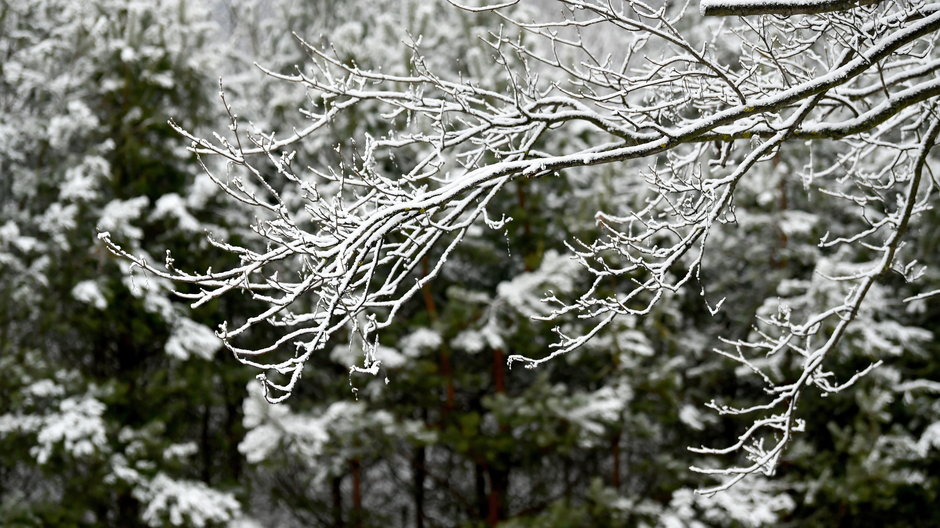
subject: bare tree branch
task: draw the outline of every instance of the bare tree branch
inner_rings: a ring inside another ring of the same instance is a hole
[[[219,333],[237,359],[258,369],[271,402],[286,399],[298,383],[306,362],[338,336],[360,340],[367,353],[355,371],[377,373],[382,366],[373,353],[378,339],[410,299],[435,278],[472,227],[494,225],[494,199],[510,181],[611,166],[638,176],[638,196],[620,197],[611,210],[597,211],[594,239],[566,242],[592,284],[572,299],[549,298],[545,319],[557,322],[558,340],[543,357],[509,357],[533,367],[584,345],[621,317],[646,316],[661,303],[701,282],[712,239],[735,220],[734,204],[743,182],[767,173],[767,164],[786,149],[825,148],[826,156],[813,157],[790,176],[857,211],[857,224],[819,240],[820,249],[858,248],[875,260],[819,267],[817,274],[838,294],[808,303],[802,312],[757,317],[751,338],[726,340],[720,354],[739,363],[766,384],[766,400],[748,407],[711,403],[713,410],[753,420],[735,445],[695,450],[708,456],[743,455],[750,463],[698,470],[728,479],[710,492],[724,489],[754,472],[772,473],[790,440],[803,428],[796,405],[810,387],[823,395],[850,387],[879,362],[839,383],[828,366],[869,292],[888,271],[901,266],[904,232],[930,205],[922,174],[937,135],[940,8],[924,1],[702,1],[705,14],[803,14],[808,16],[702,19],[681,3],[654,8],[642,1],[558,0],[559,17],[514,1],[463,9],[493,12],[507,23],[484,41],[497,72],[482,81],[436,73],[424,59],[434,53],[414,46],[413,70],[404,76],[364,69],[337,56],[332,48],[307,44],[311,67],[294,75],[270,74],[313,95],[308,127],[280,138],[272,131],[245,130],[229,106],[229,133],[208,140],[178,127],[199,157],[217,156],[227,162],[224,172],[206,162],[206,176],[259,219],[251,227],[255,238],[239,242],[209,239],[219,250],[236,256],[239,263],[221,270],[185,271],[168,256],[163,267],[126,251],[107,232],[100,235],[111,250],[152,273],[184,285],[179,293],[197,306],[229,294],[250,295],[260,308]],[[367,108],[389,122],[388,133],[351,138],[330,157],[304,157],[303,146],[350,110]],[[281,332],[274,342],[249,348],[243,339],[257,325],[268,325]],[[799,374],[791,380],[766,367],[767,360],[799,363]],[[599,36],[614,36],[614,47]]]

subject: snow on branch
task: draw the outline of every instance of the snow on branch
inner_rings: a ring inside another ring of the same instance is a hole
[[[772,15],[789,16],[827,13],[847,10],[883,2],[885,0],[701,0],[700,7],[701,13],[705,16],[739,16]]]

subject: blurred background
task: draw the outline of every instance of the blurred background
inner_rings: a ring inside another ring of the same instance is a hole
[[[225,258],[206,241],[206,232],[231,241],[250,236],[251,218],[212,184],[167,120],[202,135],[229,125],[217,82],[222,77],[227,100],[242,120],[284,136],[305,120],[299,111],[312,96],[301,87],[265,76],[253,63],[282,74],[304,68],[305,54],[292,33],[318,45],[330,40],[342,60],[391,73],[408,73],[413,53],[400,42],[420,35],[426,62],[436,72],[505,90],[499,68],[477,37],[500,27],[501,20],[424,0],[271,1],[0,0],[0,527],[123,527],[206,526],[263,527],[882,526],[940,526],[940,384],[940,347],[933,336],[940,323],[937,296],[910,309],[881,307],[847,338],[840,360],[848,376],[878,356],[887,362],[850,392],[826,399],[807,397],[800,410],[808,425],[773,478],[753,478],[709,500],[692,492],[711,483],[687,468],[711,463],[685,447],[734,443],[742,422],[717,416],[703,408],[711,400],[747,402],[762,386],[711,351],[717,335],[735,339],[820,260],[816,243],[828,224],[858,220],[827,208],[827,198],[786,177],[792,170],[785,155],[739,191],[736,227],[720,234],[710,281],[736,309],[711,318],[696,291],[670,299],[643,320],[625,320],[586,347],[534,370],[506,368],[508,354],[542,355],[554,338],[549,324],[536,321],[543,291],[573,292],[589,279],[565,254],[565,242],[593,236],[595,211],[632,206],[644,181],[635,167],[619,165],[512,183],[494,205],[513,219],[503,230],[478,227],[382,340],[380,376],[349,375],[362,352],[341,342],[311,363],[292,399],[274,407],[265,402],[250,370],[236,362],[213,334],[218,322],[241,314],[237,297],[192,310],[161,280],[138,273],[106,251],[96,233],[108,230],[132,250],[160,262],[167,247],[188,269],[207,269]],[[336,144],[349,138],[383,134],[386,121],[363,104],[302,147],[307,163],[336,162]],[[936,211],[927,213],[914,234],[928,259],[937,255]],[[588,132],[545,147],[557,150],[593,141]],[[827,295],[801,282],[801,295]]]

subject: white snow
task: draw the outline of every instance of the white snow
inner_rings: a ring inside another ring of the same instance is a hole
[[[607,430],[606,425],[620,421],[622,412],[633,396],[632,390],[625,385],[603,387],[594,392],[581,395],[579,405],[561,414],[567,419],[578,424],[578,428],[583,432],[585,437],[580,440],[583,447],[590,447],[590,443],[594,438],[603,436]]]
[[[416,358],[426,352],[437,349],[442,344],[443,340],[439,333],[427,328],[420,328],[401,339],[400,343],[401,351],[407,358]]]
[[[651,357],[655,352],[648,338],[643,332],[636,330],[630,329],[616,333],[616,339],[617,345],[622,353],[647,357]]]
[[[184,201],[178,194],[172,193],[161,196],[156,202],[150,217],[154,219],[173,218],[177,220],[180,228],[185,231],[194,232],[200,232],[203,228],[202,224],[194,217],[190,214]]]
[[[228,528],[265,528],[263,524],[256,520],[252,518],[248,517],[240,517],[233,520],[228,523]]]
[[[545,291],[550,289],[556,291],[565,292],[573,290],[575,277],[580,273],[581,267],[579,263],[567,255],[563,255],[553,250],[546,252],[538,269],[532,272],[519,274],[511,280],[499,284],[497,288],[498,296],[524,315],[533,316],[545,315],[548,311],[542,300]]]
[[[65,235],[74,230],[77,226],[78,207],[74,204],[64,205],[56,201],[50,205],[44,213],[38,220],[37,225],[40,230],[51,235],[59,247],[69,247]]]
[[[256,427],[248,429],[247,433],[239,444],[238,448],[239,452],[243,454],[248,462],[254,464],[264,461],[270,454],[270,453],[279,447],[282,435],[282,431],[273,426],[267,425],[261,425]]]
[[[36,432],[43,424],[42,417],[29,414],[5,414],[0,416],[0,438],[20,433]]]
[[[52,454],[56,446],[61,444],[67,454],[76,457],[83,457],[105,449],[107,445],[106,430],[102,416],[106,407],[103,403],[88,395],[81,397],[70,397],[60,402],[58,411],[44,417],[37,436],[37,445],[29,450],[40,464],[45,464]]]
[[[248,432],[238,448],[250,463],[262,462],[274,452],[286,449],[293,454],[313,463],[317,457],[323,454],[326,447],[342,445],[345,439],[355,435],[369,435],[365,432],[372,426],[386,432],[395,427],[416,431],[415,424],[408,422],[396,424],[394,418],[386,411],[369,410],[362,402],[343,400],[334,402],[328,406],[305,413],[293,413],[285,404],[271,405],[265,401],[261,387],[255,382],[248,386],[249,395],[243,403],[244,418],[243,423]]]
[[[486,341],[484,338],[482,333],[476,330],[471,329],[460,332],[451,342],[451,345],[456,349],[471,353],[477,353],[483,350],[486,345]]]
[[[926,457],[929,453],[931,449],[940,449],[940,422],[935,422],[928,426],[922,434],[916,445],[918,453],[923,457]]]
[[[24,391],[25,394],[35,398],[46,398],[50,397],[63,396],[65,392],[64,388],[51,379],[41,379],[28,386]]]
[[[50,145],[56,149],[66,149],[72,137],[86,130],[91,130],[97,127],[99,122],[93,113],[83,101],[73,100],[66,104],[67,114],[54,116],[49,121],[47,132]]]
[[[110,164],[102,156],[93,155],[84,157],[81,163],[68,168],[65,172],[65,181],[61,184],[60,198],[64,200],[81,201],[89,201],[95,198],[97,194],[95,187],[98,181],[106,177],[110,171]]]
[[[88,304],[100,310],[105,309],[108,305],[107,300],[98,284],[92,280],[86,280],[78,283],[74,286],[71,292],[72,297],[78,301]]]
[[[504,330],[496,324],[493,320],[489,320],[485,326],[480,331],[482,339],[493,349],[504,349],[506,346],[504,338],[501,336]]]
[[[210,328],[183,317],[178,320],[171,336],[165,346],[165,352],[172,357],[182,360],[186,360],[195,357],[205,360],[211,360],[217,350],[223,346],[222,342]]]
[[[163,455],[164,460],[183,459],[192,456],[198,452],[198,445],[194,442],[190,441],[190,442],[171,444],[164,450]]]
[[[174,526],[182,526],[203,527],[211,524],[224,523],[236,518],[241,512],[240,505],[233,495],[213,489],[201,482],[196,481],[173,479],[161,472],[150,481],[134,489],[133,496],[146,505],[141,518],[149,525],[155,527],[165,526],[167,520]]]
[[[802,211],[796,210],[788,210],[783,212],[779,225],[782,232],[788,236],[793,236],[810,234],[820,220],[817,215]]]
[[[131,221],[138,219],[149,203],[148,197],[141,196],[126,200],[114,199],[103,208],[98,224],[98,230],[120,234],[131,239],[138,240],[142,237],[143,232],[139,227],[132,225]]]
[[[705,416],[696,406],[685,404],[680,410],[678,415],[681,422],[695,430],[704,430],[705,426]]]
[[[671,512],[661,517],[659,527],[707,526],[703,521],[725,525],[729,520],[746,527],[773,526],[778,520],[779,515],[795,508],[795,501],[785,493],[774,490],[766,480],[755,479],[749,486],[739,485],[709,498],[695,493],[690,489],[680,489],[673,493],[673,497],[669,508]]]

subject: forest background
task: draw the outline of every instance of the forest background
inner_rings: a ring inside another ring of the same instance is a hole
[[[886,362],[849,392],[802,403],[807,425],[772,478],[756,476],[710,499],[692,492],[710,482],[687,468],[703,461],[686,446],[733,443],[739,423],[702,410],[711,399],[752,399],[759,385],[712,351],[717,334],[732,338],[796,287],[793,279],[825,262],[817,242],[831,224],[856,221],[838,202],[788,176],[806,153],[790,147],[738,192],[736,229],[724,231],[715,247],[738,258],[711,281],[738,310],[713,317],[693,292],[661,304],[647,318],[626,319],[584,348],[532,370],[506,368],[509,354],[542,355],[554,338],[539,301],[544,291],[569,292],[584,282],[583,270],[566,257],[565,242],[592,233],[595,211],[628,199],[643,179],[623,164],[562,173],[558,177],[514,181],[494,204],[513,220],[499,229],[476,225],[436,279],[408,307],[377,353],[385,368],[378,377],[349,373],[362,351],[353,343],[335,343],[328,354],[310,362],[300,386],[285,404],[267,405],[252,371],[238,364],[213,333],[218,322],[252,301],[225,298],[193,311],[160,279],[140,274],[97,241],[100,230],[117,235],[135,252],[161,257],[165,247],[195,270],[214,265],[205,233],[232,240],[250,236],[248,217],[207,180],[168,118],[203,134],[226,126],[228,118],[218,95],[221,76],[227,104],[261,129],[293,130],[310,94],[263,74],[253,63],[286,75],[305,65],[305,51],[291,33],[316,42],[329,40],[344,62],[406,74],[414,64],[407,42],[419,35],[431,66],[487,84],[500,68],[477,38],[499,27],[499,19],[418,0],[188,2],[105,0],[2,0],[0,21],[0,526],[351,526],[935,526],[940,524],[940,383],[937,297],[913,305],[879,304],[865,313],[838,353],[847,375],[878,357]],[[303,146],[309,159],[341,159],[340,141],[385,132],[389,123],[366,105],[332,123],[327,134]],[[937,255],[938,214],[931,209],[913,234],[926,258]],[[805,297],[833,295],[822,282],[798,285]],[[564,141],[591,144],[589,129]]]

